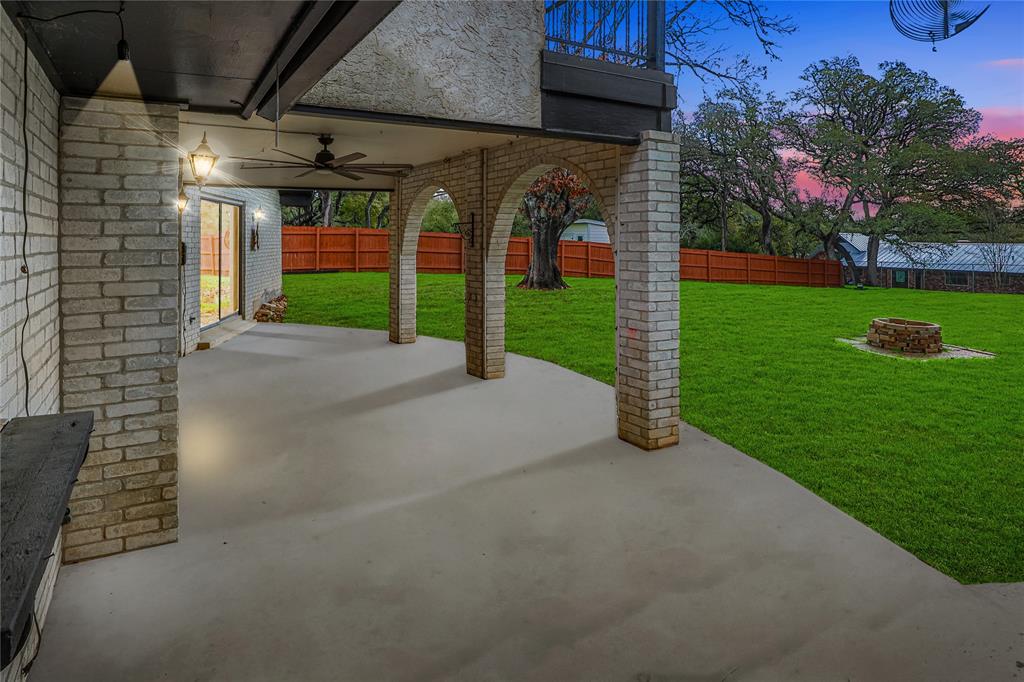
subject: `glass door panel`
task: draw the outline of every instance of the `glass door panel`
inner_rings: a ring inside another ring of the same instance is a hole
[[[220,319],[238,312],[238,255],[237,241],[239,222],[239,207],[228,204],[221,204],[220,255]]]
[[[200,325],[204,327],[215,323],[239,311],[239,256],[238,243],[240,216],[239,206],[202,199],[200,210]]]

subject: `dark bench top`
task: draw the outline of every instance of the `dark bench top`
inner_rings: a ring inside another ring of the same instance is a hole
[[[6,666],[22,645],[29,626],[37,589],[65,514],[71,490],[87,452],[90,433],[93,427],[93,415],[90,411],[12,419],[0,433],[0,582],[0,665]]]

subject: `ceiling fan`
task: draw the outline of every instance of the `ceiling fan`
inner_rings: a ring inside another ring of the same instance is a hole
[[[366,157],[362,152],[354,152],[338,157],[329,149],[335,140],[331,134],[321,134],[316,138],[323,147],[311,160],[277,148],[272,149],[273,152],[290,157],[295,160],[271,159],[252,157],[230,157],[234,160],[253,162],[257,162],[261,165],[243,164],[239,167],[244,170],[269,169],[293,169],[298,170],[307,169],[294,177],[301,178],[318,171],[332,173],[357,181],[363,179],[362,174],[396,177],[402,176],[413,167],[407,164],[362,164],[354,163]]]

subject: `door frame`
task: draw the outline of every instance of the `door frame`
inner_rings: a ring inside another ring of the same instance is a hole
[[[204,189],[200,191],[200,218],[199,243],[197,249],[197,257],[201,271],[202,228],[201,223],[201,202],[205,200],[214,203],[230,205],[238,208],[239,217],[235,242],[238,256],[238,308],[236,312],[205,325],[200,324],[200,332],[214,327],[237,316],[245,319],[246,303],[244,294],[245,284],[246,259],[244,253],[245,243],[242,238],[247,234],[246,224],[247,218],[246,201],[224,196]],[[197,293],[200,309],[201,307],[202,287],[200,283]]]

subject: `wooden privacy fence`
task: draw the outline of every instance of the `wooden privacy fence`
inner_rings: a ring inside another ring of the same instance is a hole
[[[215,274],[223,268],[218,265],[218,234],[203,234],[200,238],[200,274]],[[220,246],[220,257],[226,269],[233,260],[232,245],[229,237]]]
[[[697,281],[808,286],[841,286],[843,281],[840,263],[832,260],[802,259],[754,254],[688,249],[680,249],[680,279]],[[365,228],[333,228],[284,226],[282,236],[282,272],[351,271],[387,271],[388,236],[385,230]],[[614,262],[611,245],[591,242],[562,241],[558,249],[558,265],[563,275],[570,277],[614,277]],[[463,241],[460,234],[423,231],[418,238],[417,271],[423,273],[455,274],[464,273]],[[531,258],[532,238],[511,237],[506,258],[506,274],[525,274]]]

